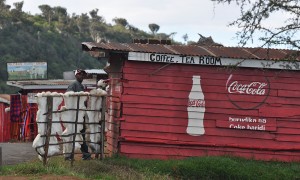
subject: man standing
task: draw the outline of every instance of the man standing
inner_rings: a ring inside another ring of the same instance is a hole
[[[84,85],[83,87],[82,82],[84,78],[87,74],[84,70],[80,69],[78,69],[75,71],[75,75],[76,81],[72,82],[68,87],[66,91],[72,91],[77,92],[84,91]],[[86,129],[85,124],[85,118],[84,116],[84,121],[83,128],[80,132],[82,133],[83,138],[83,142],[80,149],[82,153],[82,159],[85,160],[89,160],[91,159],[91,155],[88,150],[88,147],[85,140],[85,133]],[[70,160],[72,159],[71,155],[70,157],[65,157],[65,160]]]
[[[83,87],[82,82],[84,78],[87,74],[84,70],[80,69],[78,69],[75,71],[75,75],[76,81],[73,82],[68,86],[67,91],[72,91],[77,92],[84,91],[84,85]]]

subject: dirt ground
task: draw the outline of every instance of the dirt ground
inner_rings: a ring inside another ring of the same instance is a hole
[[[21,142],[22,143],[0,143],[0,147],[2,148],[2,165],[13,165],[24,162],[32,160],[37,158],[37,154],[32,146],[32,142],[25,143]]]

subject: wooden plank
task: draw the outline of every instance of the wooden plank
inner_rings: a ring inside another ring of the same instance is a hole
[[[252,74],[258,74],[258,73],[262,74],[266,74],[266,75],[270,73],[278,72],[278,70],[265,70],[249,68],[239,68],[235,69],[226,67],[222,67],[202,66],[184,65],[176,64],[172,64],[162,69],[164,70],[160,70],[160,69],[167,64],[163,63],[158,63],[138,62],[132,62],[126,61],[124,67],[124,71],[126,74],[126,68],[136,68],[153,69],[158,75],[158,73],[162,73],[164,71],[172,71],[181,72],[179,71],[193,72],[193,73],[201,71],[201,72],[205,72],[205,70],[210,72],[214,71],[216,72],[221,71],[229,73],[233,73]],[[156,71],[159,70],[161,71]]]
[[[125,85],[124,91],[124,95],[141,95],[145,96],[164,97],[171,97],[184,98],[188,98],[188,94],[189,94],[191,90],[191,86],[189,89],[181,90],[167,89],[147,88],[150,87],[146,84],[144,84],[143,87],[133,87],[135,88],[127,87]],[[227,92],[224,88],[225,87],[209,86],[202,86],[203,91],[205,98],[205,99],[209,99],[216,100],[216,98],[215,97],[223,99],[228,101],[230,97],[231,98],[241,102],[246,101],[250,101],[260,102],[262,98],[263,100],[266,96],[256,95],[252,95],[236,94],[232,95]],[[269,96],[277,96],[277,91],[270,91]]]
[[[299,135],[299,129],[298,128],[294,128],[282,127],[278,127],[276,133],[279,134],[283,134],[290,135],[288,134],[293,135]]]
[[[295,78],[300,79],[300,75],[298,72],[285,70],[277,70],[265,69],[243,68],[239,68],[235,69],[226,67],[222,67],[202,66],[184,65],[176,64],[172,64],[168,66],[157,72],[156,74],[162,73],[166,71],[185,72],[197,73],[198,72],[220,72],[226,74],[231,74],[233,73],[239,75],[252,74],[268,76],[273,77],[278,77]],[[153,70],[151,73],[166,65],[165,63],[158,63],[138,62],[134,61],[136,62],[125,61],[124,67],[123,69],[124,73],[132,72],[133,71],[129,68],[136,69],[140,69],[141,71],[145,71],[145,69],[149,69]]]
[[[135,136],[132,137],[139,137],[141,136],[146,139],[150,139],[152,138],[161,140],[164,139],[169,138],[169,136],[175,136],[171,138],[174,138],[179,141],[186,142],[186,141],[205,142],[212,144],[216,144],[219,142],[220,144],[227,143],[234,144],[241,141],[241,144],[244,144],[245,139],[253,139],[256,144],[257,139],[273,140],[275,138],[275,134],[268,133],[259,131],[241,130],[232,129],[218,128],[205,127],[205,134],[202,136],[191,136],[186,133],[186,126],[168,126],[149,124],[127,123],[121,126],[122,133],[122,137],[126,137],[130,134]],[[148,133],[146,137],[142,136],[144,133]],[[273,144],[276,142],[271,142],[269,143]],[[132,127],[136,130],[132,130],[131,128]],[[160,137],[158,135],[164,135]],[[248,140],[245,142],[249,142]]]
[[[279,89],[278,92],[278,96],[285,97],[290,97],[300,99],[300,91],[290,90],[283,90]]]
[[[179,103],[161,102],[162,103],[156,102],[150,102],[146,104],[142,104],[144,103],[140,97],[140,101],[129,101],[123,104],[124,109],[125,108],[141,108],[146,109],[144,108],[151,109],[169,110],[186,111],[187,111],[187,102],[183,104],[178,102]],[[207,101],[209,100],[205,101],[206,112],[215,113],[221,113],[220,109],[226,110],[226,113],[230,113],[231,110],[234,114],[234,111],[238,108],[231,103],[232,102],[226,101],[220,101],[222,100],[216,101]],[[257,103],[249,102],[238,102],[240,106],[245,107],[253,107],[257,105]],[[247,109],[247,114],[249,114],[249,112]],[[255,109],[255,114],[257,114],[257,112]],[[246,111],[245,109],[244,112]]]
[[[264,151],[256,151],[252,150],[244,151],[238,151],[235,149],[224,148],[220,148],[206,149],[201,147],[197,149],[192,149],[189,147],[185,147],[189,149],[190,150],[186,153],[168,154],[167,153],[161,154],[152,154],[151,155],[149,151],[137,152],[125,152],[121,150],[121,154],[130,157],[134,158],[161,159],[180,159],[195,156],[217,156],[232,155],[245,158],[252,159],[269,161],[273,161],[276,160],[289,162],[294,161],[300,161],[299,154],[295,153],[288,153]],[[161,151],[167,152],[170,150],[164,150],[167,148],[171,150],[172,149],[178,149],[178,147],[157,147],[155,148],[160,148]],[[126,148],[127,149],[131,149],[135,147],[129,148],[127,147],[132,145],[130,144],[128,145],[122,144],[121,148],[122,147]],[[153,150],[153,148],[150,148],[146,146],[145,149],[148,149]],[[184,150],[180,149],[180,151],[185,151],[185,148]],[[182,148],[184,147],[179,147]]]
[[[247,130],[243,131],[233,130],[235,129],[228,130],[230,129],[212,128],[206,128],[206,132],[205,136],[197,137],[189,136],[185,131],[183,132],[169,132],[161,131],[149,130],[145,128],[143,128],[147,130],[138,130],[140,129],[134,130],[129,128],[123,127],[122,128],[122,137],[136,137],[148,139],[148,138],[153,139],[170,140],[174,141],[189,142],[206,142],[212,144],[216,144],[218,141],[221,145],[225,142],[236,143],[236,141],[240,141],[241,139],[245,141],[245,139],[259,139],[272,140],[272,141],[276,138],[275,134],[257,131],[251,131]],[[171,126],[170,129],[172,128]]]
[[[132,123],[149,124],[162,125],[183,126],[187,126],[187,120],[186,118],[172,117],[151,117],[147,116],[131,115],[125,115],[124,118],[126,120],[122,121],[121,122],[121,123],[125,122]],[[206,123],[205,125],[208,127],[216,127],[216,125],[215,120],[208,119],[205,119]]]
[[[242,83],[251,82],[264,82],[268,83],[267,79],[264,78],[266,77],[257,77],[257,75],[236,75],[228,74],[230,75],[218,74],[213,74],[203,73],[199,74],[199,73],[195,74],[189,74],[191,75],[186,77],[180,76],[156,75],[150,76],[146,74],[136,74],[126,73],[125,75],[124,73],[124,78],[130,82],[133,81],[140,81],[155,82],[166,83],[170,83],[189,84],[191,83],[193,75],[200,75],[201,77],[201,81],[203,81],[204,85],[208,85],[213,84],[211,85],[217,84],[221,84],[226,85],[227,80],[231,77],[231,79],[233,79]],[[283,82],[287,84],[291,83],[291,85],[295,83],[295,82],[291,80]],[[273,82],[269,80],[272,84]]]
[[[292,84],[286,83],[271,83],[271,88],[274,89],[282,90],[286,90],[290,91],[288,90],[298,91],[300,90],[299,83]],[[294,78],[293,80],[295,80]]]
[[[265,117],[270,117],[285,118],[294,116],[298,116],[300,115],[299,108],[300,107],[296,107],[298,106],[288,108],[282,107],[281,108],[275,107],[265,107],[265,106],[259,109],[259,115]]]
[[[186,118],[187,120],[187,112],[185,111],[174,111],[170,110],[166,111],[167,110],[148,109],[141,109],[124,107],[123,110],[123,114],[126,115],[139,115],[155,117],[175,117]],[[248,111],[242,110],[238,110],[230,111],[222,109],[207,109],[205,113],[218,113],[223,114],[232,113],[232,114],[245,116],[249,115],[253,116],[257,116],[259,115],[257,110],[246,110]],[[200,111],[199,113],[195,113],[195,116],[200,115]]]
[[[300,129],[300,119],[296,118],[298,119],[278,119],[277,121],[277,125],[278,127],[282,127],[291,128]]]
[[[244,149],[229,147],[223,147],[195,146],[191,146],[185,145],[187,146],[166,145],[146,144],[140,144],[134,143],[122,142],[121,145],[126,148],[122,149],[121,147],[121,152],[124,153],[140,154],[157,155],[173,155],[180,154],[183,156],[203,156],[203,154],[193,154],[196,153],[202,150],[206,151],[205,156],[210,155],[219,155],[215,153],[217,152],[221,152],[230,154],[235,154],[244,153],[249,155],[250,154],[253,158],[253,155],[259,156],[261,154],[266,154],[271,155],[268,157],[274,157],[273,155],[297,156],[299,156],[300,154],[299,152],[295,152],[277,151],[268,150],[248,149]],[[168,150],[172,150],[173,148],[182,153],[174,152],[169,152],[168,154]],[[167,148],[167,151],[163,150]],[[155,153],[150,153],[153,151]],[[144,147],[144,151],[142,150]]]
[[[162,104],[169,105],[182,106],[186,106],[188,102],[188,97],[179,97],[170,95],[170,97],[166,97],[157,95],[158,96],[137,95],[124,94],[122,97],[122,101],[126,103],[136,103],[145,104],[145,101],[146,102],[150,104]],[[237,108],[231,103],[229,104],[230,101],[233,101],[243,107],[252,107],[261,103],[265,99],[261,98],[254,98],[250,96],[242,97],[236,101],[237,97],[229,99],[227,96],[221,94],[211,93],[205,93],[205,103],[209,106],[215,107],[214,106],[214,103],[218,102],[227,101],[223,103],[225,104],[224,108],[232,107]],[[220,105],[216,104],[215,106],[221,107],[220,106]],[[268,99],[270,98],[272,97],[268,97]]]
[[[193,144],[184,143],[186,144],[180,143],[167,143],[164,141],[157,142],[152,140],[148,141],[144,141],[140,138],[128,138],[129,141],[125,143],[129,143],[133,146],[125,148],[123,151],[127,151],[135,152],[143,154],[151,149],[149,146],[154,146],[157,148],[152,150],[151,154],[172,154],[175,152],[167,152],[163,150],[165,146],[166,147],[171,146],[176,147],[179,152],[184,148],[188,147],[190,148],[186,150],[189,150],[194,149],[190,147],[199,148],[207,148],[207,150],[212,150],[218,148],[235,148],[235,151],[243,150],[248,151],[255,151],[257,152],[262,151],[277,152],[281,151],[282,152],[287,151],[284,153],[289,154],[293,154],[293,152],[287,152],[288,150],[292,151],[296,151],[298,152],[294,154],[299,154],[300,143],[293,143],[279,142],[280,145],[276,146],[260,146],[264,144],[250,144],[252,145],[246,143],[242,145],[232,144],[213,144],[201,143],[195,144],[195,142],[193,142]],[[147,148],[143,147],[147,144]],[[263,142],[262,139],[261,141],[257,141],[259,142]],[[287,146],[288,143],[291,146]]]
[[[300,141],[299,134],[277,134],[276,137],[276,141],[292,142],[296,142],[300,143]]]

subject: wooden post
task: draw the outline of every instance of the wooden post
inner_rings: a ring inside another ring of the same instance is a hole
[[[100,145],[101,150],[100,159],[103,160],[104,156],[104,149],[105,141],[104,143],[105,139],[104,137],[105,133],[105,120],[106,104],[106,98],[104,95],[102,98],[102,104],[101,119],[101,147]]]
[[[43,159],[43,165],[45,166],[47,163],[48,154],[49,146],[49,142],[51,134],[52,120],[52,111],[53,101],[53,97],[47,97],[47,119],[46,117],[47,122],[47,126],[45,142],[44,150],[45,152]]]
[[[78,121],[79,109],[80,95],[78,95],[77,98],[77,103],[76,116],[75,125],[75,129],[73,137],[73,145],[72,150],[71,157],[73,157],[71,161],[71,166],[73,166],[74,159],[75,157],[74,153],[75,149],[75,143],[77,132],[77,125]]]

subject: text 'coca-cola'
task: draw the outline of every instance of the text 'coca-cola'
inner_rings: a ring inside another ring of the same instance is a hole
[[[205,100],[201,99],[189,99],[188,103],[188,107],[205,107]]]
[[[240,83],[237,81],[233,81],[228,87],[227,89],[229,93],[238,93],[242,94],[257,95],[265,95],[265,89],[264,89],[267,85],[267,83],[261,82],[252,82],[248,84],[244,84]]]

